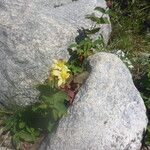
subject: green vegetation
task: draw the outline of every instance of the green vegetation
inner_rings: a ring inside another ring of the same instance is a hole
[[[132,72],[134,82],[139,91],[140,91],[144,101],[147,108],[147,114],[149,119],[149,123],[143,143],[144,147],[149,146],[150,144],[150,1],[148,0],[142,0],[144,1],[136,0],[137,1],[131,0],[132,1],[124,0],[114,0],[109,14],[111,18],[111,21],[113,29],[109,43],[107,49],[109,49],[109,51],[117,50],[121,50],[125,55],[131,62],[134,68],[131,69],[131,74]]]
[[[91,55],[98,51],[104,51],[107,49],[111,52],[115,50],[121,50],[121,54],[120,58],[124,61],[130,69],[132,73],[135,84],[141,93],[146,105],[149,119],[150,119],[150,64],[149,57],[143,58],[142,59],[143,53],[147,55],[150,51],[150,37],[149,33],[150,27],[148,26],[150,22],[149,13],[150,15],[150,6],[149,2],[145,0],[141,3],[139,0],[135,1],[119,1],[115,0],[112,9],[104,9],[99,7],[95,8],[95,12],[96,11],[102,12],[102,16],[97,16],[94,14],[88,15],[85,17],[93,22],[93,26],[89,29],[81,29],[82,36],[76,43],[72,44],[68,47],[70,58],[68,62],[61,60],[56,60],[54,65],[51,67],[50,74],[47,80],[43,83],[37,86],[37,90],[39,91],[38,100],[37,102],[29,106],[23,107],[15,106],[15,110],[13,109],[4,108],[0,110],[0,114],[1,120],[0,124],[3,130],[3,134],[10,133],[13,145],[18,149],[20,148],[20,143],[26,142],[30,143],[34,143],[38,137],[44,134],[52,132],[55,128],[59,120],[63,115],[67,115],[67,110],[68,106],[72,103],[74,96],[78,90],[78,81],[74,82],[74,77],[83,73],[86,69],[87,63],[88,63],[87,58]],[[99,24],[104,24],[109,22],[105,15],[106,14],[110,14],[113,31],[107,48],[104,42],[103,38],[101,34],[98,38],[92,38],[92,35],[100,32]],[[144,141],[145,146],[150,144],[150,126],[148,126]],[[130,68],[133,64],[134,69]]]
[[[102,15],[99,17],[94,14],[94,13],[90,15],[87,15],[86,18],[91,20],[93,22],[93,26],[89,29],[84,29],[83,27],[80,31],[82,35],[82,38],[78,41],[76,41],[76,43],[71,44],[68,49],[70,56],[71,56],[68,62],[69,69],[74,73],[72,74],[80,73],[86,70],[87,60],[88,57],[96,52],[100,51],[104,49],[105,45],[102,35],[100,34],[98,38],[94,39],[92,37],[93,34],[95,34],[100,31],[100,27],[96,27],[100,24],[104,24],[109,23],[108,18],[104,17],[103,15],[108,13],[108,10],[106,10],[100,7],[96,7],[95,10],[99,12],[102,12]],[[78,63],[79,61],[80,63],[80,64]]]
[[[34,142],[41,133],[45,133],[50,132],[59,119],[65,114],[66,114],[67,108],[66,102],[67,100],[67,95],[65,92],[61,91],[54,87],[52,87],[52,83],[46,82],[45,83],[38,86],[37,88],[40,92],[39,97],[39,101],[30,106],[23,107],[17,106],[15,106],[15,110],[10,110],[6,109],[6,108],[0,111],[1,117],[2,117],[2,121],[1,126],[3,126],[3,132],[4,134],[8,132],[9,130],[9,132],[12,137],[12,142],[14,146],[20,148],[18,144],[22,141],[30,142]]]
[[[53,63],[49,72],[49,76],[45,82],[41,84],[37,85],[37,90],[39,91],[38,100],[37,102],[31,105],[22,107],[15,105],[14,107],[15,109],[11,108],[11,109],[6,108],[0,109],[1,122],[0,126],[2,127],[2,132],[4,135],[8,133],[10,134],[13,146],[18,150],[23,149],[30,143],[34,143],[41,135],[52,132],[55,128],[59,120],[63,115],[67,114],[67,110],[68,106],[72,103],[74,96],[78,90],[81,83],[81,81],[77,81],[85,79],[85,74],[87,63],[88,63],[87,58],[94,53],[103,49],[105,45],[103,39],[101,35],[97,38],[93,39],[91,36],[96,33],[99,32],[100,28],[97,28],[96,25],[105,23],[109,23],[108,22],[107,18],[103,17],[103,15],[100,17],[95,16],[95,13],[86,17],[94,22],[94,26],[89,29],[82,28],[81,31],[83,35],[81,39],[75,43],[70,45],[68,49],[70,56],[68,63],[61,59],[59,60],[54,60],[54,65]],[[106,13],[105,9],[97,7],[95,10]]]
[[[110,44],[108,48],[111,49],[119,49],[123,50],[130,55],[134,56],[139,54],[139,52],[149,52],[150,42],[149,33],[150,27],[150,15],[149,17],[150,11],[150,2],[148,1],[142,1],[142,2],[138,0],[136,1],[126,1],[128,0],[122,1],[116,1],[118,0],[114,1],[112,9],[111,8],[112,14],[110,14],[111,18],[112,28],[113,26],[113,31],[111,37]]]

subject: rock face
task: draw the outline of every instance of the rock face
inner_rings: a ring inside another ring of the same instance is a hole
[[[7,104],[17,102],[24,105],[29,102],[35,100],[37,93],[33,86],[43,81],[47,78],[49,66],[54,58],[62,58],[66,59],[69,57],[67,51],[67,47],[75,38],[78,34],[77,29],[83,27],[87,27],[91,26],[91,22],[85,19],[85,15],[92,13],[94,8],[98,6],[106,7],[105,0],[12,0],[14,1],[6,0],[1,0],[0,3],[0,86],[0,103]],[[102,29],[101,31],[104,36],[105,41],[107,42],[109,35],[111,30],[110,25],[102,25]]]
[[[46,139],[41,146],[40,150],[139,150],[141,145],[142,136],[147,124],[146,110],[143,101],[133,83],[131,75],[127,68],[118,57],[112,54],[102,53],[98,53],[93,56],[89,59],[91,71],[89,76],[85,83],[82,86],[80,90],[76,96],[73,105],[69,109],[68,115],[62,118],[55,132]]]

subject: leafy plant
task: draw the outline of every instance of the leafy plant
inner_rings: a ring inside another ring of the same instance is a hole
[[[99,24],[108,24],[109,22],[108,18],[103,16],[106,14],[108,14],[108,10],[100,7],[96,7],[95,10],[96,11],[100,12],[103,14],[100,16],[96,16],[94,13],[90,15],[87,15],[86,18],[91,20],[94,24],[93,25],[90,29],[87,29],[81,28],[82,38],[81,40],[76,42],[76,43],[70,45],[68,48],[69,53],[71,57],[70,58],[68,62],[68,66],[72,73],[75,74],[80,73],[86,70],[87,60],[88,57],[94,53],[98,51],[100,51],[104,49],[105,47],[105,45],[103,37],[100,33],[98,37],[93,39],[92,35],[93,35],[99,32],[101,28],[100,29]]]
[[[37,138],[41,132],[51,132],[54,126],[63,115],[66,114],[67,110],[66,100],[68,98],[66,93],[56,88],[52,87],[50,83],[46,82],[44,84],[37,86],[37,88],[40,92],[39,97],[39,101],[36,103],[30,106],[20,108],[13,112],[9,112],[6,110],[0,112],[4,114],[3,121],[3,132],[5,132],[9,131],[12,137],[12,141],[14,145],[16,145],[21,141],[34,142]]]
[[[99,17],[94,14],[86,16],[86,18],[91,20],[94,24],[90,29],[86,29],[82,28],[81,31],[83,33],[83,37],[75,43],[70,45],[68,49],[70,56],[70,60],[66,63],[63,59],[58,60],[54,60],[54,63],[51,68],[49,72],[49,77],[44,83],[37,85],[37,90],[39,91],[38,100],[37,102],[31,105],[25,107],[17,106],[16,104],[15,109],[10,110],[6,108],[0,110],[0,116],[2,116],[2,121],[1,125],[3,129],[3,134],[9,132],[12,138],[12,142],[14,146],[18,148],[19,143],[23,142],[27,142],[34,143],[41,133],[47,133],[52,131],[55,127],[61,117],[66,114],[68,105],[68,103],[71,104],[75,95],[79,88],[79,86],[82,82],[87,77],[86,66],[88,62],[87,59],[88,57],[97,51],[101,51],[105,46],[104,40],[101,34],[97,37],[93,38],[92,36],[100,31],[99,23],[100,24],[110,23],[104,15],[108,13],[108,10],[98,7],[94,10],[102,13],[103,14]]]

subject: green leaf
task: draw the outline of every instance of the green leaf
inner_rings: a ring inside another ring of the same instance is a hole
[[[37,90],[40,91],[40,95],[51,95],[55,90],[51,85],[47,84],[41,84],[37,86]]]
[[[57,110],[53,109],[52,112],[54,121],[57,121],[59,119],[58,112]]]
[[[22,129],[25,127],[25,123],[23,122],[19,122],[19,128]]]
[[[69,68],[73,74],[81,73],[83,70],[81,67],[74,64],[71,64],[70,66],[69,64]]]
[[[105,44],[102,37],[100,37],[100,38],[94,41],[93,43],[93,47],[96,51],[100,51],[104,48]]]
[[[51,98],[52,98],[55,105],[59,104],[60,102],[63,106],[64,104],[64,103],[68,98],[67,94],[64,92],[60,91],[58,92],[54,94],[53,94]]]
[[[109,24],[109,21],[107,17],[103,17],[99,18],[98,24]]]
[[[74,43],[68,46],[70,47],[67,48],[71,49],[78,46],[76,45],[78,44]]]
[[[41,95],[43,96],[41,97],[43,101],[43,103],[45,103],[47,105],[53,105],[53,102],[52,95],[50,96]],[[42,104],[38,105],[38,108],[40,105]],[[45,107],[45,106],[44,105],[44,107]],[[46,105],[46,107],[47,107],[47,106]]]
[[[67,111],[67,107],[66,107],[63,105],[58,104],[55,108],[56,110],[57,108],[58,114],[59,119],[60,118],[64,115],[65,115]]]
[[[105,9],[101,7],[96,7],[94,10],[98,11],[104,14],[106,14],[106,9]]]
[[[48,131],[51,132],[54,126],[54,123],[50,122],[49,122],[47,126]]]
[[[110,17],[115,18],[117,17],[117,14],[113,11],[110,9],[109,8],[106,12]]]
[[[99,22],[99,18],[94,15],[96,14],[92,13],[91,15],[86,15],[86,19],[90,19],[92,21],[98,23]]]
[[[94,34],[98,32],[99,32],[100,28],[96,28],[92,29],[84,29],[85,33],[88,35]]]
[[[20,139],[30,142],[34,142],[36,140],[37,136],[34,134],[32,134],[26,131],[23,130],[19,132],[18,135]]]
[[[42,103],[38,105],[38,108],[41,109],[47,109],[48,106],[44,103]]]
[[[108,24],[109,22],[108,18],[106,17],[98,17],[94,15],[96,14],[90,14],[92,15],[87,15],[86,18],[91,20],[92,21],[97,23],[98,24]]]
[[[6,131],[12,129],[16,123],[14,119],[13,121],[13,118],[9,117],[11,118],[6,119],[4,122],[5,126],[4,127],[4,131]]]
[[[33,128],[26,126],[26,131],[31,134],[35,134],[37,137],[39,135],[37,131]]]
[[[12,142],[15,146],[20,143],[20,139],[18,133],[16,135],[15,133],[12,137]]]

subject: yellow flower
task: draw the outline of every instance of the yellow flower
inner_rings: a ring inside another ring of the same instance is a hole
[[[54,62],[53,66],[52,64],[52,69],[55,69],[62,70],[62,68],[66,68],[67,66],[65,64],[66,62],[64,60],[60,59],[58,60],[53,60]]]
[[[66,81],[69,77],[70,76],[69,71],[70,71],[66,65],[65,64],[66,62],[65,61],[61,59],[62,60],[54,60],[54,64],[53,64],[50,72],[50,76],[55,77],[57,77],[58,81],[58,86],[62,86],[60,85],[65,84]]]
[[[62,70],[59,75],[58,78],[58,86],[62,86],[60,85],[65,84],[66,80],[69,78],[70,74],[67,72],[63,70]]]

